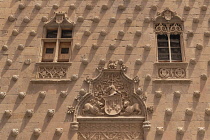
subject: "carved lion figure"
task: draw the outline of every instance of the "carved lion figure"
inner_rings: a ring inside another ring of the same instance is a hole
[[[103,115],[105,114],[100,111],[100,107],[104,106],[102,105],[104,104],[98,101],[97,100],[94,104],[88,103],[85,104],[83,109],[83,113],[88,112],[88,110],[91,114],[96,115]]]
[[[138,114],[141,114],[141,110],[138,103],[135,103],[132,105],[131,106],[129,101],[124,101],[123,105],[124,107],[125,108],[123,113],[121,114],[124,115],[130,115],[135,112],[138,112]]]

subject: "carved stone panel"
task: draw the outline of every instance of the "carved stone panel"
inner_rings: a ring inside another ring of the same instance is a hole
[[[155,66],[155,68],[157,72],[157,78],[160,79],[186,79],[187,77],[186,69],[187,67],[187,63],[166,63],[160,64],[162,63],[156,63]]]
[[[45,64],[37,63],[37,74],[36,78],[39,79],[65,79],[67,78],[67,74],[69,66],[70,65],[61,64],[57,63],[59,64],[51,63],[53,64]]]
[[[131,122],[115,123],[108,122],[104,123],[103,122],[93,123],[84,123],[86,122],[79,124],[78,136],[78,140],[143,140],[143,136],[142,123]]]

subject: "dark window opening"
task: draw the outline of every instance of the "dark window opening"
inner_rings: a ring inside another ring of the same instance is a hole
[[[46,54],[53,54],[54,50],[54,48],[46,48]]]
[[[56,30],[47,30],[47,33],[46,38],[57,38],[57,35],[58,31]]]
[[[69,48],[62,48],[61,50],[61,54],[68,54],[69,52]]]
[[[162,35],[157,35],[158,52],[158,60],[164,62],[178,61],[182,61],[181,45],[180,40],[180,34],[176,35],[171,34],[169,35],[164,34]],[[170,41],[169,43],[169,39],[170,37]]]
[[[72,38],[72,30],[62,30],[61,38]]]

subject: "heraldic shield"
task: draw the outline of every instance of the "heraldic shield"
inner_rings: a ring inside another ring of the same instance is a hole
[[[115,91],[113,93],[109,95],[104,97],[103,99],[105,100],[105,113],[109,115],[116,115],[120,113],[123,107],[122,101],[122,97],[120,93]]]

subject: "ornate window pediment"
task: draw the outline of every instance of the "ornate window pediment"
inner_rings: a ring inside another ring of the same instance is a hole
[[[65,12],[55,12],[54,18],[53,16],[51,19],[51,20],[45,23],[45,26],[53,26],[53,25],[57,26],[62,24],[65,25],[72,26],[72,28],[75,24],[72,20],[71,22],[67,16],[67,13]]]

